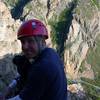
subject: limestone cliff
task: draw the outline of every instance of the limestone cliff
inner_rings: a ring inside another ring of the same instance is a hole
[[[20,46],[18,46],[19,42],[17,41],[16,34],[16,30],[20,22],[21,21],[14,21],[14,19],[12,19],[11,15],[9,10],[3,2],[0,2],[0,89],[4,88],[5,84],[6,86],[14,76],[16,74],[16,70],[14,69],[16,69],[12,63],[12,58],[14,54],[19,52],[20,50]]]

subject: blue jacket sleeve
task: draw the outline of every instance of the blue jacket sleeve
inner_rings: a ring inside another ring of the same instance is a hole
[[[19,94],[22,100],[40,100],[40,99],[43,95],[45,91],[46,83],[45,75],[44,74],[40,69],[36,68],[35,67],[33,71],[32,69],[28,77],[27,83],[23,89],[20,93],[21,94]]]

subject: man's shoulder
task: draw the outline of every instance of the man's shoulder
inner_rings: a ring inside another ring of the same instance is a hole
[[[56,53],[56,50],[53,48],[46,47],[43,51],[42,53],[51,52],[52,53]]]
[[[55,60],[60,58],[55,49],[49,48],[47,48],[43,50],[40,56],[42,56],[39,58],[44,59],[47,61],[48,60]]]

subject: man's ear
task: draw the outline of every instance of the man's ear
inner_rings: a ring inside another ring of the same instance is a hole
[[[45,46],[46,46],[46,42],[44,38],[42,40],[42,45]]]

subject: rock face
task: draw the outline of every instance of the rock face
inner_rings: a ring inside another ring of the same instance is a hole
[[[93,16],[92,16],[91,20],[88,20],[89,21],[88,26],[85,26],[85,21],[88,21],[86,20],[84,20],[83,25],[81,21],[82,21],[82,19],[78,17],[74,16],[74,18],[72,22],[72,24],[70,28],[70,31],[68,36],[68,40],[66,41],[66,45],[71,44],[72,44],[70,48],[67,50],[65,54],[67,58],[65,59],[68,60],[64,62],[67,62],[66,67],[68,67],[68,69],[71,69],[66,71],[70,74],[67,75],[71,75],[68,77],[77,78],[78,78],[78,74],[80,67],[82,63],[86,58],[89,48],[95,48],[95,43],[96,39],[100,34],[100,12],[97,12],[97,14]],[[86,29],[85,27],[87,27],[87,31]],[[80,20],[77,20],[78,19]]]
[[[56,32],[62,34],[64,32],[67,38],[64,38],[64,55],[65,71],[68,78],[74,80],[81,79],[79,78],[83,77],[94,80],[96,76],[94,75],[100,76],[100,74],[96,74],[96,73],[100,73],[98,71],[95,73],[94,69],[94,65],[87,61],[87,56],[89,53],[90,49],[96,50],[96,49],[98,45],[97,40],[100,36],[100,13],[99,8],[100,10],[100,4],[99,0],[78,0],[78,3],[77,0],[29,0],[29,2],[26,2],[26,4],[22,5],[21,2],[16,2],[16,6],[15,3],[12,7],[10,0],[8,0],[9,2],[8,4],[5,0],[1,2],[0,3],[0,53],[0,89],[2,89],[2,86],[5,87],[5,85],[9,83],[10,79],[14,77],[12,77],[12,71],[14,76],[16,73],[15,68],[11,61],[14,54],[20,52],[20,46],[19,41],[17,41],[16,33],[20,23],[25,20],[35,18],[37,18],[43,21],[46,25],[48,29],[50,39],[47,40],[47,45],[53,47],[52,36],[52,26],[55,26],[50,24],[50,22],[57,23],[56,28],[55,28]],[[67,12],[68,13],[61,15],[66,17],[63,21],[62,17],[59,15],[64,11],[62,10],[67,10]],[[67,29],[62,29],[63,22],[65,26],[68,26]],[[1,81],[5,78],[9,79],[7,82],[3,81]],[[58,28],[57,25],[61,25],[60,29],[57,30],[56,29]],[[17,7],[22,10],[20,11],[19,12],[18,10]],[[73,87],[77,88],[77,84]],[[25,3],[24,1],[27,1],[25,0],[21,0]],[[69,30],[65,32],[64,31],[65,30]],[[16,14],[15,15],[16,11],[18,11]],[[68,15],[69,13],[69,16],[65,16]],[[67,19],[67,21],[64,20]],[[58,22],[59,19],[59,23],[56,22]],[[56,38],[55,41],[57,40]],[[59,43],[58,46],[60,45]],[[74,100],[76,99],[71,99]]]
[[[5,87],[7,83],[8,84],[11,79],[13,78],[16,73],[15,67],[12,63],[12,59],[14,54],[19,52],[21,51],[20,49],[20,45],[18,41],[17,42],[16,32],[17,32],[16,30],[19,25],[19,21],[16,21],[15,23],[14,19],[12,19],[11,15],[9,10],[3,2],[0,2],[0,89],[2,89],[4,85]]]

